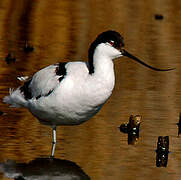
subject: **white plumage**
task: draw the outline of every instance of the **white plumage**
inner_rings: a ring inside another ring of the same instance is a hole
[[[112,68],[114,67],[109,68],[110,66],[107,67],[109,73],[106,73],[99,78],[95,75],[90,75],[86,63],[82,62],[68,62],[65,67],[67,72],[63,79],[59,83],[59,78],[62,76],[57,76],[55,72],[57,65],[51,65],[35,73],[29,85],[29,88],[32,94],[32,99],[25,99],[22,91],[21,93],[20,87],[10,92],[10,96],[4,97],[4,102],[11,104],[12,107],[24,107],[29,109],[42,123],[47,124],[54,126],[59,125],[70,125],[79,124],[87,120],[97,113],[100,108],[105,102],[111,94],[114,86],[114,74]],[[51,91],[52,91],[48,96],[47,94]],[[108,65],[104,64],[105,68]],[[35,98],[40,95],[42,95],[38,98]]]

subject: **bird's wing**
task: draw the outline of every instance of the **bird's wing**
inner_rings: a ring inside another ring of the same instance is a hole
[[[34,74],[33,77],[24,82],[24,85],[20,87],[21,92],[24,94],[25,99],[30,99],[35,98],[37,99],[43,96],[47,96],[52,93],[55,88],[59,85],[61,80],[65,77],[66,73],[66,67],[65,67],[67,63],[59,62],[61,63],[59,63],[52,65],[49,66],[43,69],[42,69]]]

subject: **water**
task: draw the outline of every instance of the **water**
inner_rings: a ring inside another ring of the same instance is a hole
[[[0,99],[8,94],[8,88],[21,85],[15,77],[21,75],[31,75],[38,70],[50,64],[62,61],[75,60],[87,60],[87,51],[90,44],[99,33],[109,29],[113,29],[121,33],[124,37],[127,50],[146,62],[159,68],[165,68],[176,67],[176,70],[168,72],[154,72],[141,66],[127,58],[121,58],[115,61],[116,85],[113,94],[100,112],[88,122],[79,126],[57,128],[57,145],[55,155],[57,159],[65,159],[76,163],[92,180],[133,179],[181,179],[181,140],[177,136],[177,126],[181,105],[180,61],[181,57],[181,26],[180,22],[181,12],[181,1],[142,1],[136,2],[119,0],[105,1],[101,0],[71,1],[32,1],[28,0],[18,1],[7,0],[0,3]],[[49,157],[51,148],[51,129],[40,124],[27,110],[10,108],[1,101],[0,108],[5,114],[0,117],[0,162],[4,163],[8,159],[17,163],[29,163],[34,159]],[[122,123],[127,122],[131,114],[142,116],[140,136],[138,143],[133,146],[127,144],[127,135],[120,132],[118,128]],[[156,144],[158,136],[169,136],[170,142],[170,150],[167,168],[156,168]],[[32,53],[26,54],[22,51],[26,40],[36,48]],[[8,65],[4,60],[9,52],[16,57],[16,62]],[[155,14],[164,15],[162,20],[155,20]],[[7,179],[1,172],[0,179]]]

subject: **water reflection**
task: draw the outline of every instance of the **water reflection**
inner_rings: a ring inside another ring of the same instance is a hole
[[[75,163],[71,161],[58,159],[54,158],[38,158],[28,163],[16,163],[15,161],[9,160],[8,161],[4,163],[0,163],[0,172],[2,172],[3,173],[5,177],[19,179],[35,180],[41,179],[46,180],[50,179],[55,180],[61,180],[65,179],[70,180],[90,180],[90,177]]]

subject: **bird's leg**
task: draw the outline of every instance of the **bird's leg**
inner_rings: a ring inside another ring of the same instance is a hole
[[[55,150],[56,144],[56,127],[55,125],[52,129],[53,139],[52,144],[51,157],[54,157]]]

